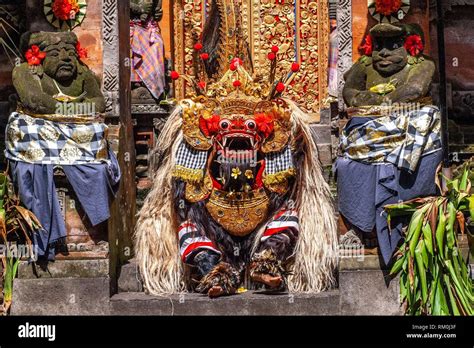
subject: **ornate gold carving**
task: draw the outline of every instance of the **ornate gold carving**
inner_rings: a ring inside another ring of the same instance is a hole
[[[267,218],[269,203],[269,199],[265,190],[262,188],[248,193],[242,192],[230,193],[214,189],[206,205],[207,210],[214,220],[220,224],[226,231],[235,236],[244,236],[250,233],[261,223]]]
[[[183,123],[182,128],[184,137],[187,143],[197,150],[209,150],[212,145],[210,141],[201,131],[199,125],[199,118],[202,112],[204,112],[203,108],[203,104],[198,104],[186,99],[181,102],[181,106],[183,107],[183,117],[182,115]],[[210,109],[211,112],[214,109]]]
[[[263,182],[266,188],[271,191],[280,194],[286,193],[289,187],[288,182],[288,178],[296,176],[296,170],[293,168],[288,169],[288,170],[269,175],[265,176]]]
[[[194,75],[193,54],[193,49],[194,43],[198,41],[201,35],[203,27],[204,10],[206,5],[206,0],[178,0],[174,2],[174,37],[176,38],[174,42],[175,70],[179,71],[192,76]],[[191,88],[185,81],[181,80],[175,81],[175,91],[177,99],[181,99],[190,94]]]
[[[287,144],[290,137],[291,126],[290,117],[290,111],[277,103],[280,101],[264,101],[257,102],[250,96],[240,96],[240,99],[229,98],[220,100],[215,99],[211,99],[201,96],[193,100],[187,99],[182,100],[180,104],[183,109],[183,123],[182,128],[184,138],[189,145],[198,150],[209,150],[212,146],[211,139],[206,137],[201,131],[199,124],[199,119],[202,115],[205,119],[212,114],[216,113],[222,117],[233,119],[237,117],[246,120],[254,117],[255,114],[261,113],[272,114],[274,121],[274,130],[272,135],[268,138],[264,139],[261,149],[263,153],[277,152],[282,150]]]
[[[188,202],[195,203],[203,200],[208,197],[212,189],[212,182],[211,178],[207,175],[202,182],[187,182],[185,188],[185,197]]]
[[[275,109],[274,116],[274,131],[270,138],[265,139],[264,143],[262,144],[261,151],[264,153],[278,152],[282,150],[287,145],[290,138],[291,126],[290,117],[290,113],[287,109],[279,108]]]
[[[318,113],[322,102],[327,96],[327,77],[329,33],[327,1],[317,0],[288,0],[280,3],[272,0],[235,0],[233,3],[240,8],[242,14],[241,23],[242,34],[247,38],[253,60],[254,72],[266,74],[269,70],[269,62],[267,55],[273,45],[279,46],[280,50],[278,54],[280,62],[285,61],[285,65],[280,63],[277,72],[277,78],[283,78],[292,62],[297,61],[301,64],[301,68],[286,91],[290,98],[295,101],[306,111],[312,113]],[[199,38],[202,31],[204,16],[203,7],[209,5],[210,0],[181,0],[175,2],[175,66],[175,70],[194,76],[193,57],[193,45]],[[191,88],[181,79],[176,82],[176,97],[182,99],[191,92]]]

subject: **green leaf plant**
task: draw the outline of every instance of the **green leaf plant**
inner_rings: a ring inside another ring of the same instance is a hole
[[[469,215],[474,218],[474,196],[471,192],[470,171],[470,166],[467,162],[452,180],[446,179],[446,189],[442,189],[440,183],[440,173],[436,177],[436,182],[441,192],[440,196],[418,198],[398,204],[388,205],[384,207],[387,213],[389,226],[392,218],[398,216],[412,216],[406,232],[404,241],[395,254],[395,258],[390,272],[392,276],[400,275],[400,298],[406,315],[473,315],[474,311],[473,307],[474,301],[473,282],[470,277],[468,267],[461,254],[458,241],[458,234],[470,233],[466,227],[466,216]]]
[[[0,173],[0,243],[3,247],[3,252],[0,254],[3,273],[0,285],[0,289],[3,288],[3,303],[0,302],[0,314],[7,314],[11,305],[13,290],[13,284],[21,258],[26,256],[19,253],[20,248],[11,248],[14,246],[26,245],[32,252],[33,246],[31,237],[41,226],[40,222],[32,212],[22,207],[18,198],[13,191],[12,187],[9,183],[7,172]]]

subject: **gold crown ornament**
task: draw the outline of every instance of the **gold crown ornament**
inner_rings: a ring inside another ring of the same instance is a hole
[[[231,59],[228,64],[228,68],[218,80],[207,77],[205,65],[210,55],[201,52],[203,47],[200,42],[193,46],[201,61],[197,66],[195,77],[172,71],[171,76],[172,80],[183,79],[192,89],[187,98],[180,101],[179,104],[183,111],[183,130],[184,136],[189,145],[198,150],[209,150],[212,146],[212,139],[218,130],[225,131],[219,127],[229,121],[229,127],[238,127],[239,119],[243,125],[248,124],[253,127],[255,122],[255,132],[260,133],[261,151],[267,153],[280,151],[288,143],[290,128],[290,119],[291,111],[282,97],[282,95],[293,80],[300,67],[298,63],[294,62],[289,73],[277,80],[276,75],[278,60],[278,47],[274,45],[268,55],[270,62],[270,71],[266,79],[261,75],[253,76],[245,69],[243,59],[236,57]],[[244,129],[252,134],[252,129]]]

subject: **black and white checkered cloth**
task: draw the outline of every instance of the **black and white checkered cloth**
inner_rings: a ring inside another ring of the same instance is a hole
[[[178,148],[176,156],[176,165],[187,169],[198,170],[204,170],[207,161],[208,155],[208,151],[197,150],[193,148],[185,141],[183,141]]]
[[[69,165],[74,164],[103,163],[108,161],[107,141],[106,139],[108,127],[102,122],[84,124],[56,122],[15,112],[10,116],[6,129],[6,147],[5,154],[8,159],[16,161],[39,164]]]
[[[176,156],[176,168],[182,170],[197,171],[201,171],[204,173],[208,157],[208,151],[197,150],[193,148],[185,141],[183,141],[178,148]],[[282,151],[278,152],[269,153],[265,155],[265,175],[271,175],[287,171],[290,169],[294,168],[292,153],[290,147],[286,146]]]
[[[269,153],[265,155],[265,175],[272,175],[277,173],[286,171],[294,167],[292,155],[291,151],[290,146],[286,146],[283,150],[279,152]]]
[[[403,168],[411,172],[415,171],[422,156],[441,149],[440,113],[438,108],[434,106],[425,106],[420,109],[407,112],[397,112],[387,116],[376,118],[365,123],[343,131],[341,137],[339,149],[341,156],[354,160],[369,163],[391,163],[399,168]]]

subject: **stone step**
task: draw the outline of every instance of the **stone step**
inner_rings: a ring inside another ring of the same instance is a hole
[[[118,292],[139,292],[143,291],[143,287],[139,273],[137,264],[135,260],[131,259],[128,263],[122,266],[118,278]]]
[[[186,293],[165,297],[150,296],[142,292],[134,292],[122,293],[112,296],[110,303],[110,315],[117,315],[273,315],[339,315],[339,290],[332,290],[316,294],[305,294],[301,293],[289,294],[265,294],[254,291],[249,291],[236,295],[214,299],[210,299],[205,295],[193,293]]]
[[[61,278],[15,279],[13,289],[13,294],[11,312],[12,315],[33,315],[37,316],[48,315],[108,315],[110,311],[110,281],[108,277],[97,277],[93,278]]]
[[[341,294],[340,309],[340,314],[345,315],[402,315],[400,304],[399,277],[393,279],[378,255],[361,255],[353,255],[348,257],[341,256],[339,264],[339,290]]]
[[[85,259],[83,260],[58,260],[54,262],[50,262],[46,265],[29,263],[26,261],[21,261],[18,267],[18,278],[23,279],[48,278],[82,278],[107,277],[109,273],[109,259]]]

